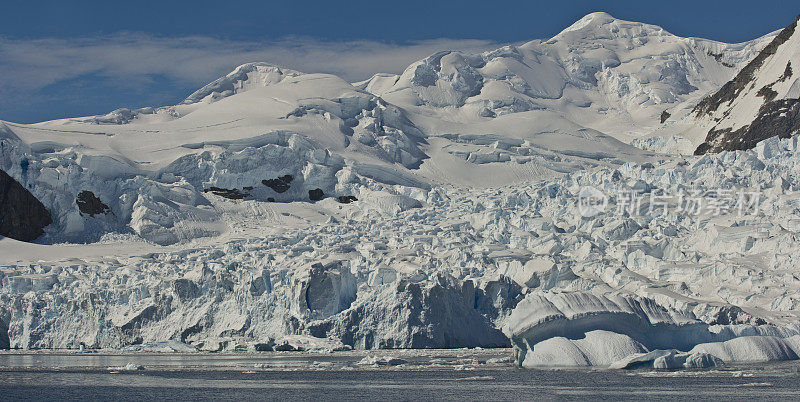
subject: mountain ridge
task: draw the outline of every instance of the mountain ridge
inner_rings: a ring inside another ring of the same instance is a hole
[[[792,91],[799,81],[793,76],[792,61],[795,67],[800,66],[800,40],[796,29],[800,15],[793,22],[781,31],[766,47],[731,80],[715,93],[703,99],[692,111],[698,118],[708,117],[714,122],[703,143],[695,150],[695,154],[753,148],[760,141],[773,136],[788,138],[800,129],[800,116],[798,112],[800,99],[800,90]],[[778,49],[784,49],[782,54],[790,54],[794,49],[794,56],[784,60],[778,56]],[[752,99],[749,103],[748,98],[763,98],[763,103],[760,105]],[[780,95],[773,87],[777,85],[785,87]],[[764,76],[769,76],[768,83],[764,82]]]
[[[308,201],[310,193],[369,201],[373,195],[388,191],[401,208],[421,202],[419,192],[433,185],[489,187],[557,177],[579,169],[618,166],[628,162],[644,162],[652,155],[628,144],[633,139],[648,136],[680,119],[700,97],[733,75],[736,67],[749,59],[771,35],[735,45],[677,37],[657,26],[615,19],[607,13],[591,13],[549,40],[507,46],[477,54],[443,50],[414,63],[397,75],[380,74],[354,85],[332,74],[306,73],[264,62],[247,63],[197,90],[177,105],[134,110],[120,109],[104,115],[50,121],[28,125],[8,123],[2,168],[36,194],[56,215],[45,237],[51,241],[92,241],[107,232],[128,231],[163,245],[229,231],[219,210],[204,210],[218,193],[260,201]],[[75,208],[75,197],[86,191],[96,195],[114,214],[86,218]],[[260,184],[288,175],[294,178],[288,191],[277,193]],[[663,125],[660,119],[668,108],[671,116]],[[147,191],[156,191],[163,196],[154,197]],[[190,215],[196,224],[182,220]]]

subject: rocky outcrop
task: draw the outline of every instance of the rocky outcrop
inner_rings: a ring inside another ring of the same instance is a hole
[[[337,198],[338,202],[345,204],[348,204],[352,202],[358,201],[358,199],[354,196],[340,196],[338,197]]]
[[[752,149],[761,141],[772,137],[789,138],[800,130],[800,99],[784,99],[765,103],[760,109],[757,117],[750,125],[742,127],[736,130],[726,129],[717,130],[713,129],[709,132],[705,142],[696,149],[695,154],[700,155],[710,152],[730,151]]]
[[[272,189],[278,193],[283,193],[290,189],[290,184],[294,179],[292,175],[286,175],[282,176],[274,179],[262,180],[262,184]]]
[[[81,213],[94,217],[96,215],[110,213],[110,208],[97,197],[92,191],[84,190],[79,193],[76,199],[76,203]]]
[[[43,228],[52,223],[51,215],[42,203],[18,182],[6,173],[0,169],[0,235],[23,241],[32,241],[43,234]]]
[[[324,193],[322,189],[318,188],[310,190],[309,191],[309,199],[312,201],[316,201],[320,200],[324,197]]]
[[[215,187],[211,187],[203,191],[207,193],[210,192],[215,195],[229,199],[240,200],[245,198],[251,194],[235,189],[230,189]]]

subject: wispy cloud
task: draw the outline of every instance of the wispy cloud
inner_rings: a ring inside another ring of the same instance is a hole
[[[376,72],[400,73],[409,63],[441,50],[482,51],[499,47],[499,43],[483,40],[437,39],[397,44],[369,41],[330,42],[300,37],[293,37],[267,42],[250,42],[225,40],[207,37],[162,37],[130,33],[101,38],[54,39],[37,39],[29,40],[0,38],[0,118],[7,119],[3,111],[19,108],[26,103],[38,104],[67,82],[72,87],[89,91],[107,88],[120,91],[119,97],[122,102],[127,92],[140,97],[145,91],[158,91],[154,83],[159,80],[165,80],[176,88],[191,88],[198,87],[230,71],[238,65],[252,61],[265,61],[307,72],[325,72],[339,75],[350,81],[366,79]],[[83,83],[82,80],[102,80],[102,86],[95,83]],[[108,104],[106,109],[111,110],[119,105]],[[80,95],[92,97],[91,92]],[[178,97],[188,94],[174,94]]]

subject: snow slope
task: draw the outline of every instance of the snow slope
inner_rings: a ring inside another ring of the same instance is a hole
[[[216,350],[473,347],[514,346],[517,363],[524,366],[703,367],[739,361],[797,358],[799,272],[796,268],[798,171],[797,142],[770,138],[753,150],[692,157],[651,152],[692,149],[690,112],[695,103],[724,84],[776,35],[734,45],[674,36],[656,26],[619,20],[594,12],[547,41],[535,41],[477,55],[443,51],[411,65],[400,75],[380,74],[354,85],[330,74],[308,74],[264,63],[248,63],[193,93],[181,104],[24,125],[0,121],[0,166],[48,207],[54,219],[36,245],[0,238],[0,328],[8,327],[8,346],[23,348],[153,348]],[[619,189],[635,189],[643,194],[748,190],[762,195],[759,208],[744,217],[729,209],[661,214],[647,208],[627,209]],[[587,186],[605,196],[605,209],[587,215],[578,202]]]
[[[308,191],[318,189],[330,196],[359,195],[360,189],[380,189],[394,194],[393,185],[425,189],[426,185],[409,169],[418,166],[425,155],[418,147],[422,135],[400,110],[332,75],[303,74],[264,64],[245,65],[190,96],[180,106],[134,111],[117,111],[105,116],[22,125],[8,123],[1,168],[18,178],[55,212],[55,222],[45,241],[93,241],[106,232],[132,232],[147,240],[164,245],[227,231],[220,210],[211,206],[209,188],[235,190],[251,199],[285,201],[308,199]],[[80,191],[90,191],[109,207],[110,213],[95,218],[80,213],[73,200]],[[289,190],[274,190],[261,181],[288,176],[293,177]],[[382,184],[374,183],[362,175],[382,180]]]
[[[566,122],[551,119],[552,112],[540,111],[505,117],[503,125],[450,123],[447,135],[429,136],[408,119],[406,112],[332,75],[295,73],[264,64],[245,65],[194,94],[180,105],[166,108],[115,112],[105,116],[22,125],[8,123],[1,167],[19,180],[56,212],[55,222],[44,241],[93,241],[106,232],[131,231],[149,241],[166,244],[223,233],[228,229],[206,193],[216,188],[261,201],[272,199],[280,202],[309,199],[308,191],[319,189],[328,196],[368,196],[368,191],[381,190],[402,199],[435,183],[487,185],[554,176],[581,166],[619,164],[626,160],[641,160],[644,153],[601,133]],[[91,191],[112,211],[101,217],[87,217],[77,209],[73,199],[82,191]],[[266,182],[289,175],[292,179],[288,192],[269,188]]]

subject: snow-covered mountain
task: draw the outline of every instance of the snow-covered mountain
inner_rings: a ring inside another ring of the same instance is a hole
[[[442,52],[410,65],[400,76],[378,75],[355,86],[331,74],[308,74],[263,63],[246,64],[190,95],[184,102],[174,106],[133,110],[123,109],[101,116],[60,120],[30,125],[5,123],[2,167],[35,193],[54,213],[55,223],[48,229],[46,241],[93,241],[105,233],[131,231],[149,241],[166,244],[222,233],[229,229],[216,208],[209,208],[207,193],[265,201],[309,200],[309,190],[336,197],[354,197],[368,201],[373,189],[402,199],[432,184],[471,186],[503,185],[557,176],[576,169],[645,160],[645,152],[624,143],[645,136],[662,126],[661,117],[666,109],[676,116],[723,83],[756,54],[771,36],[736,45],[677,37],[656,26],[617,20],[605,13],[590,14],[548,41],[535,41],[481,54]],[[80,192],[89,191],[109,208],[99,220],[79,210],[74,200]],[[265,184],[285,176],[293,179],[287,190],[278,192]],[[412,205],[419,201],[405,200],[402,205]]]
[[[665,110],[677,109],[676,114],[726,82],[765,45],[772,35],[742,44],[733,45],[693,38],[680,38],[657,26],[619,20],[605,13],[592,13],[549,40],[529,42],[519,46],[509,46],[479,55],[442,52],[413,64],[398,76],[378,75],[360,85],[390,102],[411,111],[433,109],[439,119],[449,121],[484,122],[491,118],[540,110],[555,114],[542,120],[561,120],[605,133],[626,142],[644,136],[661,125],[660,117]],[[504,118],[485,123],[498,130],[507,123]],[[430,123],[432,131],[436,132],[436,123]]]
[[[773,79],[773,65],[787,64],[793,53],[770,51],[776,42],[794,43],[782,32],[737,45],[675,36],[657,26],[618,20],[604,13],[592,13],[552,38],[475,54],[444,51],[412,64],[401,75],[381,74],[354,84],[330,74],[309,74],[265,63],[249,63],[196,91],[179,104],[32,124],[0,123],[0,166],[20,201],[34,195],[53,217],[36,244],[0,239],[0,347],[94,347],[146,349],[154,345],[182,350],[451,347],[514,345],[517,364],[526,366],[591,365],[611,366],[700,367],[758,358],[796,358],[800,351],[798,272],[793,261],[800,227],[795,220],[798,143],[770,138],[754,150],[696,157],[653,152],[669,150],[690,153],[704,140],[697,134],[705,125],[691,111],[709,103],[706,98],[761,58],[775,101],[793,96],[789,80]],[[746,217],[720,205],[722,195],[711,196],[715,208],[657,214],[655,194],[707,194],[719,190],[762,192],[762,203]],[[588,193],[603,198],[602,208],[586,213],[579,202]],[[632,210],[618,190],[627,188],[645,196]]]
[[[695,107],[694,112],[710,128],[704,143],[697,148],[696,153],[717,152],[724,150],[749,149],[754,147],[758,142],[773,136],[787,138],[797,133],[800,128],[800,78],[794,70],[800,66],[800,33],[797,29],[798,19],[786,28],[730,81],[712,95],[706,98]]]

